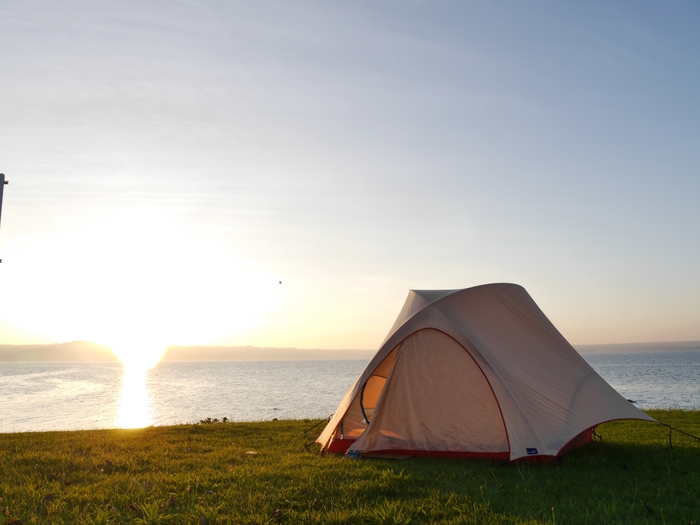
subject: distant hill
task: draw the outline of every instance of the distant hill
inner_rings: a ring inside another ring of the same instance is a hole
[[[293,360],[359,359],[370,359],[374,354],[375,350],[336,350],[281,348],[265,348],[249,346],[241,347],[201,346],[169,346],[161,361],[168,362],[199,361],[224,361]],[[85,341],[74,341],[60,344],[26,345],[0,345],[0,362],[89,362],[118,363],[119,359],[108,346]]]
[[[27,345],[0,345],[0,362],[90,362],[119,363],[118,359],[112,350],[107,346],[85,341],[75,341],[59,344]]]
[[[576,345],[575,347],[578,352],[582,354],[615,353],[635,353],[656,352],[700,350],[700,341],[686,341],[682,342],[662,342],[640,343],[607,344],[585,345]]]
[[[249,361],[272,360],[316,360],[349,359],[363,359],[370,360],[377,350],[334,350],[312,349],[282,348],[264,348],[251,346],[239,347],[190,346],[169,346],[161,361],[166,362],[201,361],[220,361],[237,360]]]

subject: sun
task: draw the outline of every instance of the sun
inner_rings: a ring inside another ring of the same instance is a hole
[[[30,262],[5,290],[13,296],[12,316],[19,325],[29,326],[49,340],[58,341],[87,340],[108,345],[126,366],[148,369],[158,362],[169,345],[207,345],[227,338],[262,318],[272,308],[279,289],[276,278],[262,274],[237,256],[229,244],[174,219],[162,210],[144,208],[120,213],[77,231],[49,239],[44,247],[53,256],[51,264],[41,262],[46,253],[39,253],[26,259]],[[27,293],[26,283],[31,283],[33,293]]]
[[[122,339],[116,338],[108,344],[125,367],[135,370],[147,370],[153,367],[159,363],[167,348],[167,345],[162,338],[154,337],[150,337],[145,334],[132,334]]]

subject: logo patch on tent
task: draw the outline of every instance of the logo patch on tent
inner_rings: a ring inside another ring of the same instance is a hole
[[[531,455],[538,454],[538,452],[537,448],[526,448],[526,451],[528,455]]]

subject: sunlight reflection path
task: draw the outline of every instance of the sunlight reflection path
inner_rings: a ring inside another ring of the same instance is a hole
[[[147,376],[147,369],[143,367],[125,365],[123,368],[123,374],[119,402],[119,411],[115,426],[122,428],[141,428],[147,426],[149,422],[150,408],[151,402],[146,380]]]

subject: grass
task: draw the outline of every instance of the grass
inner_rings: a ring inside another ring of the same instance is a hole
[[[602,438],[564,457],[560,463],[532,464],[523,463],[499,464],[488,461],[435,459],[381,460],[351,460],[336,456],[323,457],[305,450],[303,432],[317,421],[273,421],[258,423],[226,423],[152,427],[147,429],[0,434],[0,524],[192,524],[196,525],[301,523],[314,524],[410,524],[435,523],[458,524],[700,524],[700,443],[674,431],[671,450],[666,427],[642,422],[616,422],[603,425],[597,429]],[[695,435],[700,435],[700,412],[650,411],[651,416]]]

